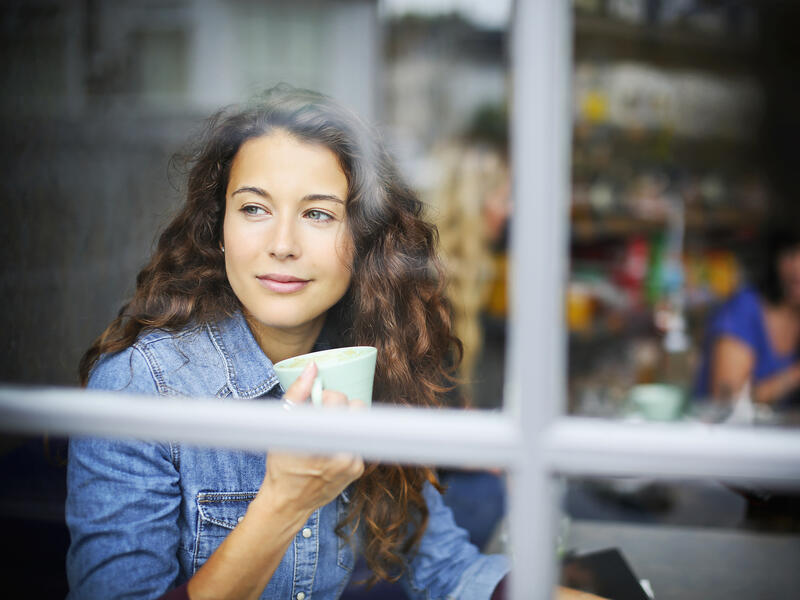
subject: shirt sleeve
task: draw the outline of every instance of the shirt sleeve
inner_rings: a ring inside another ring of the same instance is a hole
[[[760,346],[759,326],[761,318],[761,308],[756,293],[750,290],[743,290],[723,305],[713,319],[711,326],[711,338],[715,340],[722,336],[732,336],[751,347],[756,353]]]
[[[411,559],[408,570],[401,580],[409,597],[414,600],[442,600],[456,598],[463,600],[489,600],[501,579],[509,572],[508,558],[501,555],[483,555],[469,540],[467,532],[456,525],[450,509],[445,505],[439,492],[427,482],[423,490],[429,511],[429,522],[417,552]]]
[[[71,600],[86,598],[157,598],[178,583],[179,569],[177,554],[179,539],[178,520],[180,501],[179,476],[172,459],[172,450],[170,444],[128,440],[85,438],[72,438],[70,442],[68,461],[66,515],[71,541],[67,557],[67,572]],[[158,393],[149,366],[137,349],[131,348],[99,362],[93,373],[88,387],[152,394]]]

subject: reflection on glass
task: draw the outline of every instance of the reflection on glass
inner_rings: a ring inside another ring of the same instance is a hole
[[[772,150],[792,117],[781,99],[785,85],[777,75],[785,67],[767,44],[786,45],[793,39],[798,11],[748,1],[726,6],[689,2],[598,2],[574,1],[574,83],[570,275],[566,296],[566,322],[569,333],[569,407],[572,414],[662,421],[693,420],[764,424],[797,423],[800,332],[794,267],[799,248],[795,214],[796,176],[781,168],[782,157]]]

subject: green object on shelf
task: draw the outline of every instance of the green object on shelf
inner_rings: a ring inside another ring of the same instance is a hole
[[[650,245],[650,254],[647,274],[645,278],[645,296],[648,303],[652,306],[656,304],[662,296],[663,288],[663,274],[666,246],[666,236],[662,233],[658,233],[652,237]]]

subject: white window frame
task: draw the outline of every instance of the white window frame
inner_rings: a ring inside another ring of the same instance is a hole
[[[566,272],[569,193],[570,102],[572,3],[566,0],[521,0],[516,4],[512,24],[512,60],[513,80],[512,147],[515,203],[512,236],[512,312],[504,410],[499,413],[378,407],[360,414],[299,408],[288,413],[276,405],[230,400],[222,410],[218,401],[208,399],[128,397],[112,393],[65,388],[0,387],[0,429],[17,433],[84,434],[178,440],[189,443],[257,450],[272,448],[312,451],[355,451],[372,460],[457,466],[504,467],[509,475],[511,554],[517,567],[512,573],[511,599],[551,598],[558,571],[554,549],[558,480],[561,476],[621,476],[716,478],[781,487],[800,487],[800,434],[787,430],[742,429],[715,425],[683,424],[630,424],[565,416],[565,343],[562,302]]]

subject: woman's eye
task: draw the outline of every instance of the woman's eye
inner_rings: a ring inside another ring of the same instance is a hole
[[[263,214],[266,214],[266,211],[261,207],[253,205],[248,205],[241,208],[241,211],[247,215],[256,216]]]
[[[311,209],[306,213],[306,217],[311,219],[311,220],[323,222],[332,220],[333,218],[331,215],[323,211],[315,209]]]

